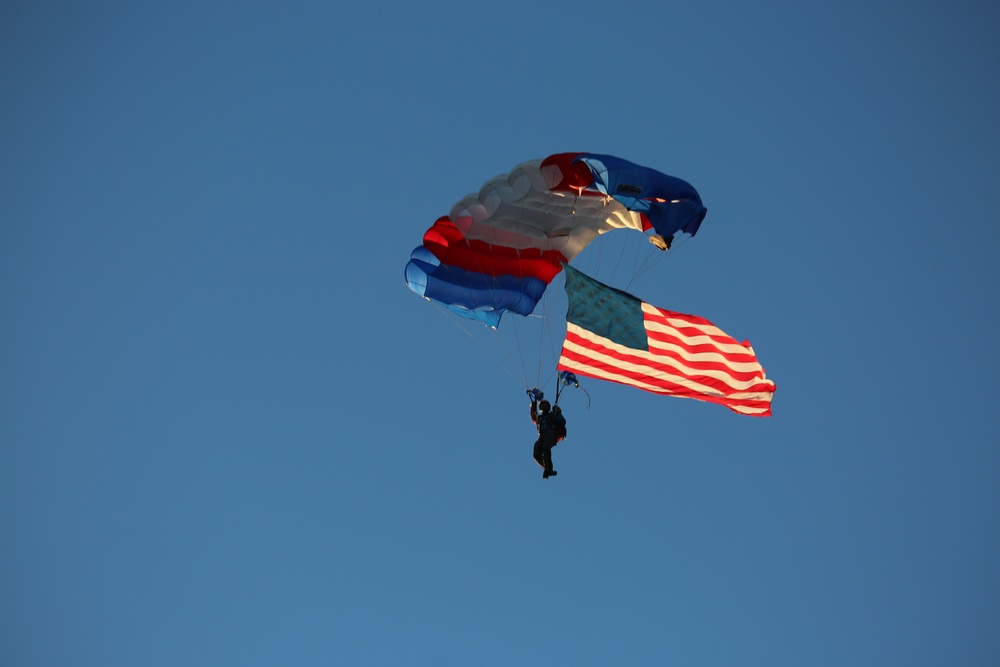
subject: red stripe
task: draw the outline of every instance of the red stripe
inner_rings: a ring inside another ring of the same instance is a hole
[[[691,360],[686,359],[679,353],[672,350],[656,348],[648,353],[657,355],[652,360],[642,355],[627,355],[592,342],[572,332],[567,332],[566,340],[588,348],[604,351],[609,355],[626,362],[645,365],[660,370],[668,368],[675,369],[677,373],[692,378],[699,378],[695,371],[714,371],[724,373],[738,382],[745,382],[763,377],[763,371],[743,371],[734,369],[723,361]],[[711,352],[721,356],[731,363],[753,363],[760,367],[753,355],[731,355],[711,346],[706,350],[703,345],[689,346],[678,340],[676,345],[690,352]],[[654,359],[662,359],[663,363],[657,363]],[[685,369],[692,371],[687,373]]]
[[[661,363],[643,356],[626,354],[568,333],[566,340],[586,349],[595,351],[622,363],[648,368],[652,373],[673,375],[708,386],[725,395],[748,392],[768,391],[772,388],[770,382],[759,377],[759,374],[751,374],[746,380],[762,380],[746,388],[736,387],[718,378],[687,372],[685,369],[669,363]],[[618,373],[639,380],[644,380],[651,384],[661,385],[688,394],[694,390],[684,387],[679,387],[672,382],[656,376],[650,376],[638,371],[627,370],[620,366],[607,363],[577,352],[566,350],[564,346],[563,354],[578,361],[587,360],[591,366]],[[718,364],[716,368],[694,370],[716,370],[735,378],[734,374],[722,364]]]
[[[644,324],[648,340],[677,345],[692,353],[720,353],[731,363],[746,363],[760,365],[748,341],[738,342],[709,321],[696,316],[657,309],[658,314],[644,310]],[[721,349],[711,343],[690,343],[682,337],[696,337],[705,337],[720,345],[738,347],[742,351],[736,352]],[[692,326],[678,326],[666,320],[667,317],[688,321]],[[667,331],[650,329],[649,322],[654,322],[658,325],[670,329]],[[657,351],[662,352],[658,344]],[[670,333],[675,331],[678,335]]]
[[[672,353],[663,352],[664,364],[639,354],[633,355],[614,350],[568,331],[567,341],[620,362],[648,368],[649,372],[625,369],[615,364],[602,361],[588,355],[563,348],[559,368],[576,372],[591,377],[606,379],[573,365],[580,362],[600,371],[612,373],[623,378],[620,382],[650,391],[697,399],[724,405],[733,409],[740,407],[764,411],[759,416],[770,416],[770,400],[734,398],[734,393],[773,393],[775,386],[760,373],[734,372],[722,363],[702,362],[685,362]],[[736,379],[749,380],[757,378],[762,380],[746,388],[733,387],[722,380],[687,372],[668,362],[671,358],[693,370],[716,370]],[[709,387],[720,395],[703,393],[659,376],[660,372],[680,377]],[[639,386],[640,383],[651,385],[657,389]],[[715,350],[727,358],[732,356]]]
[[[687,322],[692,325],[699,326],[706,326],[716,328],[715,325],[708,320],[699,316],[681,313],[659,308],[646,304],[656,309],[663,318],[677,319]],[[649,318],[656,317],[652,314],[647,314]]]
[[[590,377],[604,381],[613,381],[654,393],[659,393],[684,398],[689,398],[722,405],[747,415],[736,408],[743,408],[757,411],[751,416],[771,416],[770,400],[740,399],[724,396],[694,392],[681,387],[672,387],[667,383],[654,380],[647,376],[627,377],[631,375],[616,367],[603,366],[584,356],[583,361],[588,362],[589,366],[601,368],[603,370],[612,370],[618,375],[627,376],[622,380],[611,380],[598,374],[590,372],[571,363],[559,363],[557,369],[573,371],[576,375]],[[645,385],[652,385],[656,388],[641,385],[638,381],[645,381]],[[579,363],[580,359],[570,360]],[[569,354],[564,351],[564,358]]]
[[[717,347],[710,344],[701,344],[691,345],[684,342],[681,338],[665,335],[654,335],[650,332],[649,338],[661,343],[671,343],[683,349],[690,354],[706,354],[711,353],[723,356],[728,363],[753,364],[757,363],[756,357],[750,352],[736,354],[723,351]],[[722,370],[736,378],[744,381],[761,374],[751,371],[740,371],[732,368],[724,363],[704,360],[687,360],[679,353],[657,345],[652,347],[657,355],[677,360],[677,362],[696,370]]]
[[[536,248],[520,249],[490,244],[484,241],[466,239],[461,232],[447,216],[443,216],[425,233],[423,243],[443,264],[493,276],[508,275],[519,277],[533,277],[548,283],[559,273],[567,260],[563,254],[556,250],[543,250]]]

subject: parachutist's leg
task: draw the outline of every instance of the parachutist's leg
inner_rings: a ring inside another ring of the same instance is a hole
[[[534,445],[533,452],[533,457],[536,462],[539,466],[544,468],[546,467],[543,444],[541,436]]]
[[[554,474],[552,458],[552,448],[555,443],[555,438],[553,433],[549,432],[544,435],[540,440],[542,441],[542,456],[543,460],[544,476],[547,477]]]

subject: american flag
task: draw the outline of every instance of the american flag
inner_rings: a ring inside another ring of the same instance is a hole
[[[704,318],[654,307],[625,292],[607,286],[566,265],[566,289],[569,300],[566,337],[558,364],[560,370],[633,386],[651,392],[718,403],[741,414],[770,417],[775,384],[768,379],[748,341],[740,343]]]

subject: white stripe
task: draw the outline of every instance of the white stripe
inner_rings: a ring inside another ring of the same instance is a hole
[[[685,334],[669,326],[654,322],[646,321],[646,327],[647,331],[672,335],[690,346],[699,345],[710,345],[724,354],[746,356],[750,353],[746,347],[734,341],[729,343],[722,342],[707,335],[695,335]],[[656,343],[660,343],[660,341],[651,341],[651,344]],[[729,338],[730,341],[734,340]]]
[[[674,393],[659,386],[607,371],[581,362],[568,360],[564,357],[560,357],[559,364],[572,368],[576,372],[589,375],[596,378],[615,382],[635,387],[659,394],[670,395]],[[689,396],[698,400],[707,401],[709,396],[727,400],[729,399],[771,401],[772,392],[744,392],[728,395],[724,395],[714,390],[699,390],[694,390],[703,396]],[[744,414],[759,414],[768,412],[768,407],[757,408],[748,406],[726,403],[727,407]],[[681,381],[676,384],[686,384]]]
[[[748,354],[748,348],[738,342],[731,336],[714,325],[705,325],[693,323],[683,319],[667,317],[659,310],[645,302],[641,302],[643,312],[653,317],[644,321],[647,330],[671,334],[683,340],[689,345],[704,344],[709,344],[727,353],[744,355]],[[682,333],[676,327],[699,330],[700,334],[692,335]],[[732,342],[726,343],[710,338],[710,336],[723,338]]]
[[[632,363],[617,358],[605,353],[578,345],[567,339],[563,346],[567,350],[624,371],[642,374],[654,379],[658,378],[681,386],[693,392],[715,396],[726,396],[718,390],[691,379],[684,375],[699,375],[717,380],[735,391],[745,390],[761,382],[756,379],[744,382],[738,382],[731,376],[721,371],[706,371],[689,369],[671,359],[654,355],[617,344],[607,339],[585,332],[578,332],[581,337],[587,338],[612,351],[635,356],[656,366],[666,366],[667,368],[655,368],[642,362]],[[676,375],[670,372],[670,367],[680,374]],[[616,380],[620,382],[637,382],[633,380]]]
[[[741,362],[735,361],[730,357],[718,352],[706,352],[692,353],[683,347],[670,343],[649,340],[650,352],[658,350],[675,352],[688,362],[714,362],[721,363],[735,372],[743,372],[758,373],[763,378],[763,370],[759,363],[753,362]],[[692,370],[692,372],[705,372],[698,370]]]
[[[766,380],[759,364],[733,364],[720,355],[706,354],[690,355],[672,345],[685,359],[719,361],[731,368],[760,371],[760,377],[745,381],[739,381],[723,371],[694,369],[670,357],[666,357],[621,345],[571,323],[567,323],[567,332],[593,342],[614,352],[635,356],[652,364],[671,367],[682,373],[710,377],[726,384],[735,391],[744,390]],[[645,374],[655,377],[668,378],[672,381],[690,388],[694,391],[716,395],[720,395],[717,390],[702,385],[687,378],[673,375],[659,369],[655,370],[641,363],[630,363],[600,352],[583,347],[569,340],[568,335],[563,347],[569,350],[621,369]]]

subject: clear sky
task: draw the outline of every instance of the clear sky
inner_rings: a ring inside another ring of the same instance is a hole
[[[512,2],[508,3],[14,2],[0,4],[0,664],[21,667],[344,665],[990,666],[1000,664],[1000,424],[995,397],[1000,278],[997,190],[1000,179],[1000,11],[993,2]],[[534,435],[522,382],[442,313],[405,288],[402,268],[427,227],[462,196],[521,162],[563,151],[610,152],[695,184],[710,211],[699,233],[630,287],[658,306],[705,316],[739,339],[749,338],[777,388],[773,419],[744,418],[721,407],[592,381],[566,401],[571,437],[554,451],[559,478],[543,481],[530,455]]]

